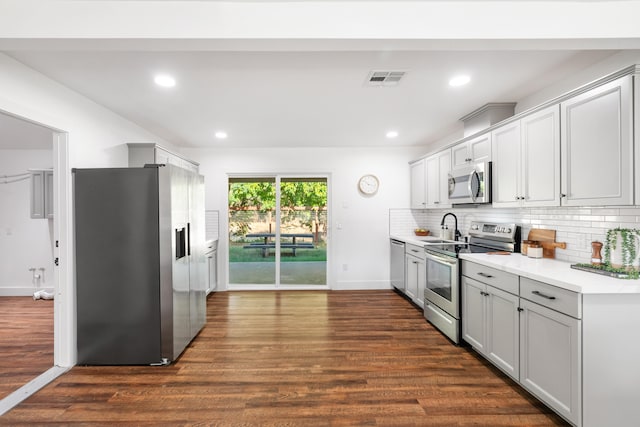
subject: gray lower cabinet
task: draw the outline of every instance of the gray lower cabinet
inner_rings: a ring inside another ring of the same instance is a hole
[[[415,302],[419,307],[424,308],[424,292],[426,284],[426,265],[425,252],[422,247],[409,244],[406,244],[406,253],[405,257],[406,269],[406,285],[405,294]]]
[[[426,268],[425,261],[421,258],[410,255],[406,255],[406,294],[417,304],[422,307],[424,303],[424,292],[426,280]]]
[[[463,339],[473,347],[477,351],[482,354],[486,354],[486,300],[483,295],[486,289],[486,285],[475,280],[462,276],[461,280],[462,296],[462,333]]]
[[[521,298],[520,306],[523,310],[520,319],[520,384],[568,420],[577,425],[581,425],[581,327],[579,320]]]
[[[516,380],[519,378],[520,363],[519,356],[519,316],[518,312],[519,300],[518,296],[503,291],[487,285],[487,297],[488,302],[487,307],[487,355],[488,359],[510,376]]]
[[[464,260],[462,268],[462,338],[487,359],[567,420],[578,426],[582,426],[582,300],[580,294]]]
[[[489,285],[484,284],[476,280],[463,276],[462,280],[463,304],[462,329],[463,337],[475,350],[491,361],[502,370],[517,381],[519,377],[519,318],[518,313],[519,297]]]

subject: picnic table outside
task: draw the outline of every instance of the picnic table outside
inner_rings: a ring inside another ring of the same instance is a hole
[[[315,247],[312,242],[299,241],[299,239],[313,239],[314,235],[311,233],[281,233],[280,236],[281,241],[280,246],[281,249],[292,249],[292,255],[296,257],[296,249],[314,249]],[[269,254],[269,249],[275,249],[275,233],[251,233],[244,236],[247,238],[262,238],[262,242],[252,242],[242,247],[245,249],[260,249],[262,252],[262,256],[265,257]],[[291,239],[291,241],[285,241],[282,239]]]

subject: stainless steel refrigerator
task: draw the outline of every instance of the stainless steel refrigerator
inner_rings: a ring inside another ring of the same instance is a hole
[[[165,364],[176,359],[206,323],[206,278],[204,203],[204,179],[194,172],[172,165],[148,165],[142,168],[74,169],[75,255],[77,294],[77,347],[79,364],[110,365]]]

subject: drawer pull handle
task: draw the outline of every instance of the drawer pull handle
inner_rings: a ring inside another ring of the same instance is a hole
[[[420,251],[413,249],[410,250],[413,252],[417,253]]]
[[[538,291],[532,291],[532,294],[539,296],[543,298],[551,300],[555,300],[556,298],[557,297],[553,296],[546,295]]]
[[[478,272],[477,274],[483,277],[488,278],[493,278],[494,276],[481,272]]]

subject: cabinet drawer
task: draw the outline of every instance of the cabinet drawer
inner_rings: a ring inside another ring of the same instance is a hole
[[[576,318],[580,319],[582,314],[581,309],[582,305],[581,294],[564,289],[541,282],[522,277],[520,283],[520,297]]]
[[[474,263],[464,260],[462,267],[462,274],[466,276],[510,293],[518,295],[519,293],[519,276],[489,267]]]
[[[419,258],[424,261],[425,259],[426,261],[426,256],[424,248],[420,246],[410,244],[406,244],[405,249],[405,253],[412,256]]]

